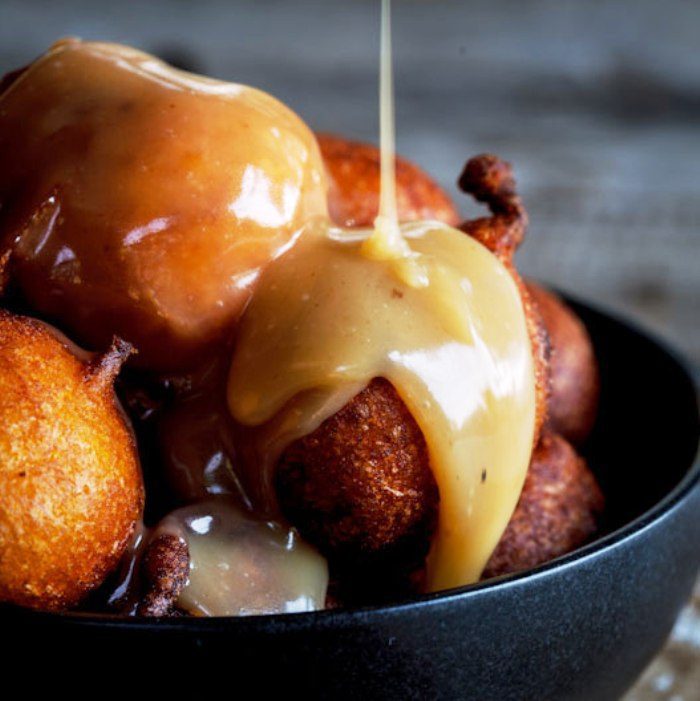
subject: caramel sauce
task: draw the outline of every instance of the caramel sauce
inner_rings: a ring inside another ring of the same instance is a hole
[[[222,500],[200,503],[178,510],[167,516],[159,526],[156,534],[171,533],[185,540],[190,554],[190,569],[189,580],[178,600],[178,606],[191,614],[203,616],[231,616],[260,614],[273,612],[288,613],[308,611],[324,607],[328,580],[327,563],[316,551],[299,539],[295,532],[272,522],[261,521]]]
[[[187,377],[187,388],[179,392],[176,400],[170,404],[159,418],[158,426],[159,440],[165,476],[171,489],[183,504],[223,496],[249,511],[253,509],[248,493],[248,486],[243,484],[238,466],[235,426],[228,410],[225,389],[231,352],[228,345],[214,358]]]
[[[179,71],[144,53],[120,45],[63,40],[34,62],[0,96],[0,242],[12,249],[11,266],[13,280],[32,307],[55,321],[85,346],[104,350],[116,333],[137,346],[137,363],[150,370],[173,370],[196,364],[229,330],[247,303],[262,266],[290,246],[303,223],[311,216],[326,214],[325,177],[318,147],[311,131],[293,112],[272,97],[253,88],[212,80]]]
[[[362,244],[361,253],[371,259],[393,261],[394,269],[400,277],[413,286],[423,286],[429,284],[425,271],[417,262],[399,227],[396,195],[395,136],[394,103],[391,33],[390,0],[382,0],[380,56],[380,89],[379,93],[380,113],[380,165],[381,171],[379,211],[374,223],[374,230]]]
[[[265,271],[241,324],[229,378],[229,405],[236,421],[251,428],[258,454],[248,467],[260,480],[259,491],[272,501],[272,472],[281,451],[292,439],[311,432],[374,377],[384,377],[394,385],[424,433],[440,495],[439,525],[429,560],[429,587],[437,590],[477,581],[516,505],[529,463],[534,431],[534,375],[530,344],[520,297],[512,277],[496,257],[466,235],[439,223],[406,224],[400,229],[418,264],[424,268],[430,284],[416,288],[396,275],[392,262],[366,259],[360,252],[373,231],[339,231],[319,222],[307,230],[294,247]]]

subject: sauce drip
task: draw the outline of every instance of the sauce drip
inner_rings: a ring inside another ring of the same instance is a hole
[[[271,510],[274,504],[273,472],[280,454],[291,441],[314,430],[375,377],[384,377],[392,383],[423,431],[440,495],[439,521],[428,561],[428,588],[433,591],[476,582],[510,519],[520,494],[531,455],[535,416],[534,368],[523,308],[515,282],[500,261],[482,246],[455,229],[433,221],[399,225],[396,210],[390,16],[390,0],[382,0],[381,71],[380,75],[381,183],[380,210],[373,230],[342,231],[320,218],[309,224],[294,247],[267,269],[242,320],[229,376],[228,401],[234,419],[248,429],[244,459],[246,472],[257,482],[258,503]]]
[[[199,503],[170,513],[159,526],[155,534],[170,533],[187,542],[190,558],[189,579],[178,600],[179,607],[195,615],[206,616],[233,616],[271,613],[292,613],[324,608],[328,578],[327,562],[292,531],[277,524],[256,519],[222,500]]]
[[[390,0],[382,0],[381,14],[380,76],[379,87],[380,119],[380,156],[381,178],[379,211],[374,223],[374,231],[362,244],[361,251],[364,256],[377,260],[391,260],[397,275],[413,286],[424,286],[428,284],[425,270],[421,268],[401,232],[399,225],[397,211],[395,161],[396,156],[395,137],[393,74],[391,36],[391,7]]]
[[[382,259],[401,258],[410,254],[410,250],[402,236],[398,226],[395,166],[395,137],[394,120],[390,1],[382,0],[379,97],[380,111],[380,140],[381,148],[380,157],[381,179],[379,210],[373,234],[362,244],[362,253],[371,258]]]
[[[477,581],[516,505],[529,463],[534,429],[534,377],[529,338],[519,295],[511,275],[489,251],[465,235],[439,223],[415,223],[402,226],[402,236],[429,279],[429,285],[417,288],[397,277],[390,261],[369,260],[360,252],[373,231],[341,231],[319,221],[306,230],[296,246],[268,267],[242,320],[229,378],[229,405],[235,420],[251,429],[258,455],[247,463],[251,473],[259,475],[259,491],[273,502],[272,473],[280,452],[292,439],[312,431],[375,377],[384,377],[394,385],[424,433],[440,495],[439,523],[429,561],[429,588],[437,590]]]

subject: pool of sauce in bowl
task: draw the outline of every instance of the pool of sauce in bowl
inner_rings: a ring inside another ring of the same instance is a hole
[[[200,502],[173,512],[160,523],[154,535],[169,533],[187,542],[190,558],[189,579],[178,601],[178,606],[192,614],[201,616],[252,615],[272,612],[293,613],[324,608],[328,581],[327,562],[293,531],[277,523],[261,520],[223,500]]]

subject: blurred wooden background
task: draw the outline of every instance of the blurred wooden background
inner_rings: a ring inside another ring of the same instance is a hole
[[[529,241],[520,254],[525,272],[636,318],[675,343],[696,362],[700,362],[700,3],[683,0],[570,1],[562,0],[394,1],[398,146],[451,189],[466,156],[490,149],[514,162],[532,221]],[[226,0],[121,2],[1,0],[0,5],[0,72],[28,61],[59,36],[70,34],[132,43],[192,69],[265,88],[293,106],[313,127],[372,140],[377,134],[376,99],[378,8],[377,0]],[[461,199],[466,213],[475,209]]]

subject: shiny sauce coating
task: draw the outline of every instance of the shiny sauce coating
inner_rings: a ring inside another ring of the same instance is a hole
[[[93,349],[105,349],[115,333],[132,343],[139,352],[135,362],[148,370],[178,370],[195,365],[230,329],[244,307],[262,267],[291,244],[302,224],[311,216],[326,214],[325,175],[314,135],[292,111],[260,90],[183,73],[144,53],[119,45],[65,40],[58,43],[17,77],[0,97],[0,242],[11,251],[10,276],[33,309],[56,322],[79,342]]]
[[[258,519],[226,501],[217,500],[202,502],[174,511],[159,524],[156,534],[171,533],[187,542],[190,558],[190,569],[188,581],[178,600],[179,607],[197,616],[229,616],[301,612],[324,608],[328,578],[328,568],[325,560],[293,531],[279,524]]]
[[[292,249],[268,267],[241,322],[229,378],[229,405],[236,422],[249,429],[249,450],[244,453],[246,469],[257,477],[263,506],[274,502],[273,471],[280,452],[295,438],[310,433],[374,377],[384,377],[394,385],[424,433],[440,495],[439,522],[428,564],[429,587],[433,591],[476,581],[501,536],[516,505],[529,464],[534,430],[534,379],[532,355],[521,300],[512,277],[498,259],[477,242],[444,224],[427,222],[403,225],[401,231],[414,263],[424,272],[426,285],[398,275],[394,260],[372,260],[361,254],[373,231],[331,229],[321,221],[311,225]]]
[[[535,422],[535,389],[533,359],[521,298],[513,278],[500,261],[479,243],[440,222],[420,222],[400,225],[397,217],[390,0],[382,0],[380,88],[381,172],[380,208],[373,230],[340,230],[321,219],[310,222],[294,247],[265,271],[239,328],[228,384],[229,408],[239,425],[242,465],[261,509],[274,509],[274,470],[280,454],[295,439],[312,432],[376,377],[384,377],[394,386],[423,432],[440,495],[438,526],[427,562],[427,586],[432,592],[478,581],[515,508],[530,462]]]

